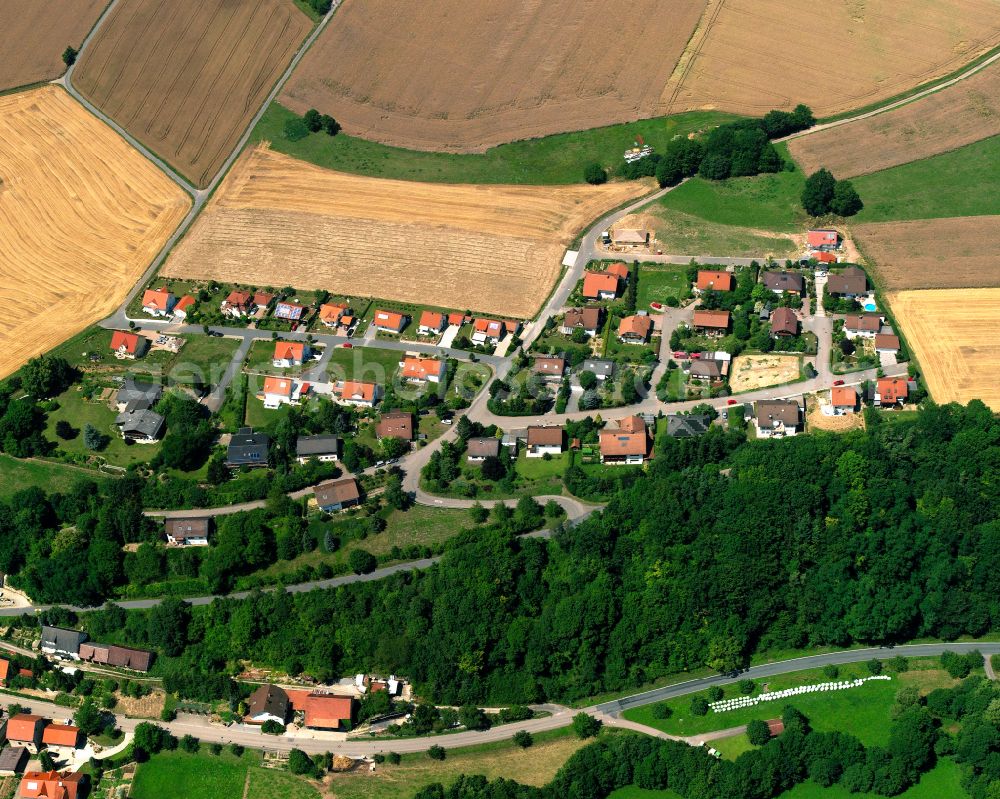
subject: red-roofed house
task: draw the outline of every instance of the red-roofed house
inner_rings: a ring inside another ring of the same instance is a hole
[[[461,326],[467,321],[464,313],[456,312],[448,313],[447,322],[449,326]]]
[[[7,722],[6,739],[12,744],[22,746],[33,754],[37,753],[42,741],[43,729],[47,720],[37,715],[20,713],[11,717]]]
[[[721,310],[695,310],[693,317],[693,327],[700,332],[716,335],[724,335],[728,329],[730,320],[730,315],[729,311]]]
[[[309,356],[310,352],[308,345],[302,342],[279,341],[275,343],[275,348],[273,358],[273,366],[281,368],[301,365],[305,359]]]
[[[143,355],[148,347],[149,343],[147,338],[131,333],[117,330],[112,333],[110,348],[118,359],[134,359]]]
[[[564,429],[560,426],[528,426],[526,437],[526,457],[543,457],[547,455],[557,455],[563,452],[564,438]]]
[[[402,379],[415,383],[423,383],[427,382],[438,383],[444,378],[446,367],[445,361],[418,357],[406,357],[400,363]]]
[[[381,310],[376,310],[373,318],[372,325],[376,330],[385,332],[396,333],[400,333],[406,325],[408,317],[403,314],[391,311]]]
[[[653,328],[653,323],[651,318],[647,315],[634,315],[623,318],[619,324],[618,333],[619,340],[624,343],[642,344],[648,341]]]
[[[75,726],[52,723],[47,725],[43,732],[42,741],[48,749],[64,750],[71,750],[77,748],[80,741],[80,729]]]
[[[856,411],[858,403],[858,395],[856,389],[852,387],[841,386],[831,388],[831,403],[835,411],[842,413]]]
[[[195,298],[191,295],[184,295],[178,300],[173,309],[173,315],[176,320],[186,320],[189,310],[195,303]]]
[[[169,316],[176,302],[176,297],[164,288],[158,289],[148,289],[144,291],[142,302],[143,311],[148,314],[158,317],[164,317]]]
[[[336,384],[333,388],[333,398],[340,403],[345,404],[368,407],[373,407],[378,400],[380,392],[377,384],[368,382],[356,381],[345,381]]]
[[[220,305],[220,311],[225,315],[238,318],[251,314],[255,307],[251,294],[247,291],[233,290]]]
[[[4,659],[0,659],[0,684],[5,685],[7,680],[11,675],[11,664],[9,660]]]
[[[336,328],[340,323],[342,317],[349,309],[347,305],[342,303],[325,303],[320,306],[319,313],[319,317],[322,324],[329,328]]]
[[[820,250],[829,251],[837,248],[839,244],[839,235],[836,230],[828,229],[814,229],[807,232],[807,245],[810,250],[815,251]]]
[[[611,300],[617,296],[619,284],[619,279],[616,275],[605,272],[587,272],[584,278],[582,294],[586,299]]]
[[[876,389],[874,396],[874,405],[882,407],[897,405],[901,406],[905,404],[908,394],[908,384],[906,379],[902,378],[882,378],[877,380]]]
[[[838,262],[837,256],[833,252],[821,251],[811,253],[811,257],[820,263],[829,264]]]
[[[391,438],[396,438],[406,441],[413,441],[413,415],[409,412],[397,410],[383,414],[381,420],[376,427],[376,434],[378,439]]]
[[[282,404],[296,404],[301,400],[302,396],[308,393],[310,387],[309,383],[302,383],[287,377],[268,376],[264,378],[262,397],[265,409],[276,409]]]
[[[430,311],[423,311],[420,317],[418,327],[418,334],[425,335],[433,335],[441,332],[447,325],[448,321],[443,313]]]
[[[353,699],[348,696],[338,696],[330,694],[309,694],[304,703],[305,718],[304,723],[306,727],[313,729],[340,730],[350,729],[353,713]]]
[[[49,772],[26,771],[18,787],[18,799],[76,799],[84,795],[87,777],[83,772],[68,772],[60,773],[54,770]]]
[[[900,339],[894,334],[884,333],[880,333],[875,336],[874,343],[875,349],[877,353],[897,353],[900,348]]]
[[[628,279],[629,274],[629,270],[626,264],[621,262],[611,264],[605,271],[609,274],[616,276],[620,280],[624,281]]]
[[[699,292],[711,289],[715,291],[727,292],[733,290],[735,281],[733,275],[727,271],[705,270],[698,270],[695,288]]]
[[[641,416],[632,416],[621,420],[616,430],[605,430],[600,433],[600,459],[602,463],[614,464],[641,465],[647,456],[649,449],[649,438],[645,423]]]
[[[472,340],[474,344],[488,344],[496,345],[507,334],[506,324],[504,321],[482,318],[477,318],[474,322]]]

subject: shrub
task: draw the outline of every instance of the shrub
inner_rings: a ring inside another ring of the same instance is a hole
[[[385,757],[387,762],[394,765],[398,765],[401,761],[401,755],[395,752],[388,752]]]
[[[284,128],[284,134],[285,138],[292,142],[299,141],[305,138],[309,135],[309,129],[305,122],[299,118],[295,118],[286,121]]]
[[[710,701],[715,702],[722,700],[724,696],[724,690],[719,686],[713,686],[708,689],[708,695]]]
[[[374,555],[363,549],[355,549],[350,552],[349,559],[349,566],[355,574],[367,574],[373,572],[377,566],[377,560]]]
[[[306,753],[299,749],[294,748],[289,751],[288,765],[289,769],[292,773],[297,775],[312,774],[315,768],[313,762]]]
[[[839,675],[839,669],[835,664],[829,664],[823,667],[823,672],[824,676],[829,680],[835,680]]]
[[[427,751],[428,756],[432,759],[438,761],[443,761],[446,757],[446,750],[439,745],[434,744]]]
[[[200,743],[198,738],[188,734],[183,736],[180,740],[180,747],[185,751],[189,753],[196,753],[199,751]]]
[[[533,737],[529,731],[521,730],[514,734],[512,739],[514,744],[522,748],[527,748],[533,745]]]
[[[739,681],[738,686],[741,693],[748,696],[753,694],[756,686],[752,679],[743,679]]]
[[[697,716],[703,716],[707,715],[709,708],[707,700],[701,696],[694,696],[691,701],[691,712]]]
[[[595,162],[586,166],[584,172],[584,177],[587,183],[594,185],[599,185],[607,182],[607,172],[601,165]]]
[[[748,723],[746,732],[749,742],[755,746],[762,746],[768,742],[771,736],[769,727],[766,721],[755,719]]]
[[[866,662],[866,666],[870,674],[874,675],[878,675],[882,673],[883,667],[882,661],[876,658],[874,658]]]
[[[672,714],[672,710],[666,702],[660,702],[653,705],[651,709],[651,714],[654,719],[663,720],[670,718]]]
[[[582,711],[574,716],[572,722],[573,730],[579,738],[584,739],[596,736],[600,730],[602,725],[601,721]]]

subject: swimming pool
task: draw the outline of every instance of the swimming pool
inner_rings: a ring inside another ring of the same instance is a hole
[[[873,312],[877,310],[877,304],[872,300],[867,300],[863,305],[863,309],[867,312]]]

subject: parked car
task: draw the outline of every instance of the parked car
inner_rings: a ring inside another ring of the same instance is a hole
[[[730,406],[735,405],[739,402],[735,399],[728,399],[727,401],[727,405]]]
[[[343,348],[352,349],[354,345],[350,342],[345,342],[342,346]]]
[[[688,357],[688,353],[684,351],[675,351],[672,356],[676,359],[684,359]]]
[[[833,386],[840,386],[844,385],[845,381],[842,379],[838,380],[833,381]]]

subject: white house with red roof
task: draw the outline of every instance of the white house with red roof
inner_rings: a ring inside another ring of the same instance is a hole
[[[438,383],[444,378],[446,367],[445,361],[430,358],[414,357],[405,357],[403,361],[399,362],[402,379],[414,383],[423,383],[427,382]]]
[[[195,303],[195,298],[188,294],[183,296],[178,300],[173,309],[173,318],[180,321],[186,320],[189,312]]]
[[[177,301],[175,296],[165,288],[156,289],[148,289],[144,291],[142,302],[143,311],[148,314],[157,317],[165,317],[170,316]]]
[[[117,359],[135,359],[142,356],[148,347],[149,343],[146,338],[130,332],[115,330],[112,334],[110,348]]]
[[[434,335],[444,330],[448,323],[448,319],[443,313],[424,310],[420,315],[418,327],[418,334],[423,335]]]
[[[305,359],[309,357],[311,353],[310,348],[304,342],[282,341],[275,342],[275,348],[272,361],[274,367],[280,368],[284,368],[302,365]]]
[[[505,321],[490,319],[478,318],[474,320],[473,329],[472,342],[479,345],[488,344],[497,345],[500,340],[504,338],[507,332]]]
[[[838,248],[840,241],[839,233],[835,230],[831,229],[810,229],[807,234],[807,245],[810,251],[830,251]]]
[[[301,382],[289,377],[268,376],[264,380],[262,396],[265,409],[275,409],[284,404],[298,404],[303,397],[309,393],[310,383]]]
[[[332,398],[339,403],[364,407],[373,407],[381,396],[380,385],[374,383],[359,381],[341,381],[332,386]]]

